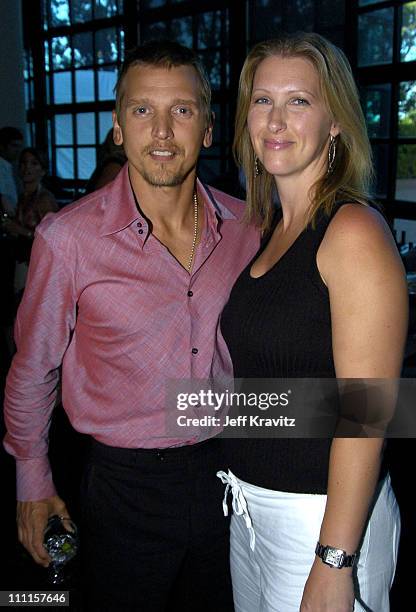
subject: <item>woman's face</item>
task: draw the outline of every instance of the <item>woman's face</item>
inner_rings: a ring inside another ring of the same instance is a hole
[[[318,75],[312,63],[305,59],[296,57],[290,58],[272,56],[263,60],[256,70],[247,122],[251,140],[255,153],[268,172],[277,178],[284,177],[305,178],[313,181],[327,171],[327,155],[330,135],[336,136],[340,131],[329,115],[321,95]]]
[[[30,152],[25,152],[20,160],[19,169],[19,173],[20,177],[24,183],[40,183],[41,179],[45,175],[45,171],[40,163],[36,157]]]

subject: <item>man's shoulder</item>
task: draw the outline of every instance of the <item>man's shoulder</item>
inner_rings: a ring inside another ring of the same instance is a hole
[[[104,188],[84,196],[78,200],[66,205],[57,212],[49,215],[43,219],[40,228],[44,231],[52,227],[56,230],[61,227],[70,227],[82,225],[92,217],[100,218],[102,214],[106,199],[105,186]]]
[[[38,232],[46,239],[55,238],[70,238],[72,235],[79,236],[79,232],[95,231],[99,228],[102,217],[106,199],[106,187],[87,195],[72,203],[67,205],[56,212],[47,214],[37,228]]]

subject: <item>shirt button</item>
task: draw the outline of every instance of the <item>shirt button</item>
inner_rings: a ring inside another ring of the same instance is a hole
[[[137,222],[137,227],[142,227],[142,223],[141,222]]]
[[[138,231],[139,234],[143,234],[143,230],[141,229],[139,230]]]
[[[192,348],[192,354],[194,354],[194,355],[198,353],[198,349],[196,348]]]
[[[193,295],[193,293],[190,289],[187,293],[188,298],[189,297],[192,297]]]

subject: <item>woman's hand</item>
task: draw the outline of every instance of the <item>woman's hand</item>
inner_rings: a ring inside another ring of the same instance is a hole
[[[319,559],[315,559],[314,563],[305,586],[300,608],[300,612],[351,612],[354,608],[354,588],[351,568],[344,568],[340,569],[332,568],[326,565]]]

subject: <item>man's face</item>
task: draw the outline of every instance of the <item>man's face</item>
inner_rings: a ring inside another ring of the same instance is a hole
[[[11,141],[5,146],[2,149],[2,154],[5,159],[12,163],[17,159],[23,147],[23,141],[17,139]]]
[[[180,185],[195,169],[201,146],[209,147],[212,140],[212,126],[207,127],[200,97],[200,81],[194,67],[185,65],[168,69],[149,65],[136,65],[129,69],[124,79],[120,115],[118,119],[113,112],[114,134],[115,144],[122,144],[128,159],[131,173],[151,185],[159,187]]]

